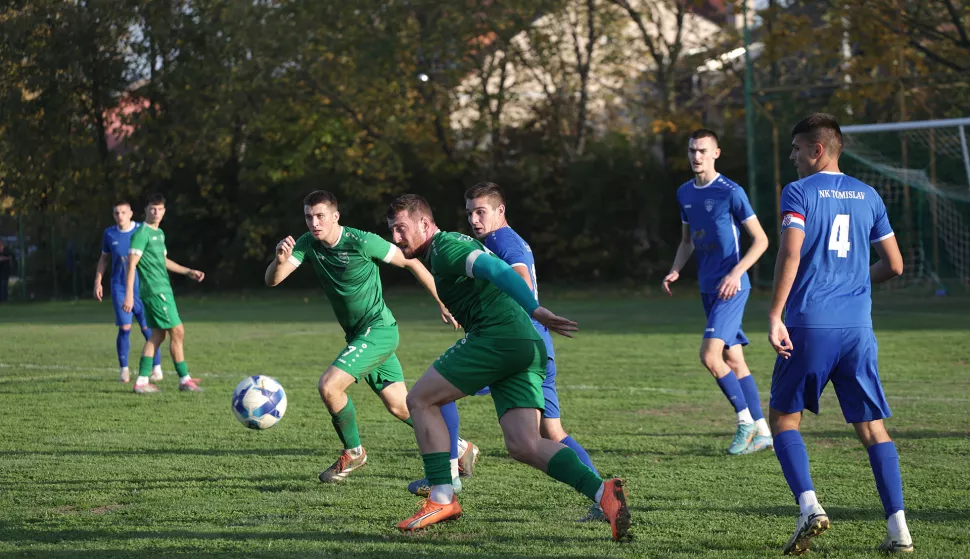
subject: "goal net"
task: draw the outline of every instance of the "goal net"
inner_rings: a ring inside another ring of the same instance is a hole
[[[874,187],[884,199],[904,260],[904,276],[887,284],[889,288],[933,289],[938,294],[970,291],[970,118],[958,119],[848,126],[842,127],[844,150],[840,163],[844,171]]]

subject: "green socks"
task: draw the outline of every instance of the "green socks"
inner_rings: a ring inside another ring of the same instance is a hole
[[[355,448],[361,446],[360,438],[357,425],[356,416],[356,411],[352,400],[349,396],[346,406],[336,414],[331,413],[332,419],[332,423],[343,445],[345,450]]]
[[[575,451],[567,447],[554,454],[548,463],[547,472],[549,476],[572,487],[595,502],[596,494],[604,481],[592,470],[582,463]]]
[[[187,364],[183,361],[175,363],[175,369],[179,377],[184,377],[188,375],[188,369]],[[144,362],[145,357],[141,358]],[[150,360],[153,358],[147,358]],[[149,370],[151,367],[149,364]]]
[[[145,377],[149,377],[151,375],[153,364],[153,356],[141,356],[139,363],[139,376]]]
[[[422,455],[426,477],[432,485],[443,485],[452,484],[453,480],[451,475],[450,452],[437,452]]]

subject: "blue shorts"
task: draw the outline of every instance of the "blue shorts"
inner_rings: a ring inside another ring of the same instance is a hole
[[[136,292],[134,298],[134,304],[132,312],[125,312],[122,308],[124,301],[126,290],[124,286],[115,286],[113,285],[111,289],[111,297],[115,313],[116,321],[116,326],[128,325],[132,324],[134,315],[143,330],[147,328],[142,301]]]
[[[742,330],[742,322],[745,306],[751,290],[739,290],[734,296],[726,300],[719,299],[716,293],[702,293],[702,300],[705,312],[708,319],[703,338],[722,339],[727,347],[731,347],[735,345],[748,345],[749,341]]]
[[[542,389],[545,403],[545,407],[542,413],[542,418],[557,419],[561,417],[558,393],[555,382],[557,372],[555,360],[552,356],[553,346],[550,333],[543,328],[544,332],[540,329],[549,357],[547,358],[546,375],[542,385]],[[489,387],[485,387],[474,394],[476,396],[491,394]]]
[[[806,409],[818,415],[820,397],[827,383],[832,382],[846,422],[856,423],[889,418],[891,414],[879,377],[877,363],[878,345],[872,328],[859,327],[839,329],[800,328],[788,329],[793,348],[789,359],[777,358],[772,379],[770,399],[770,408],[787,413],[796,413]]]

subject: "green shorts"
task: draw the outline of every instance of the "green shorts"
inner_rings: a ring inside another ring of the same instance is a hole
[[[434,368],[447,380],[466,395],[472,395],[486,386],[490,387],[493,400],[499,420],[510,408],[532,408],[543,410],[545,403],[542,386],[546,374],[547,352],[542,340],[472,337],[460,340],[435,361]]]
[[[400,339],[397,326],[368,328],[362,333],[348,340],[348,344],[331,365],[351,375],[358,383],[362,378],[375,393],[379,393],[390,384],[404,381],[403,369],[395,353]]]
[[[145,293],[141,294],[141,298],[144,309],[146,323],[149,328],[167,330],[182,324],[178,311],[173,293],[169,292],[161,292],[163,293],[149,294]]]

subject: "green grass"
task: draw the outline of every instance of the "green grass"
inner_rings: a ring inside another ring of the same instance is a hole
[[[0,308],[0,478],[0,555],[64,556],[68,555],[133,556],[168,554],[255,556],[426,557],[775,557],[791,533],[797,511],[773,453],[731,458],[724,453],[734,429],[733,413],[696,357],[704,320],[697,296],[660,299],[613,293],[598,299],[562,292],[545,296],[548,306],[579,321],[582,331],[575,340],[557,339],[561,401],[566,429],[587,448],[601,471],[628,479],[636,540],[628,544],[611,543],[607,525],[576,525],[588,504],[575,491],[507,458],[489,397],[460,401],[463,434],[484,450],[476,475],[465,484],[463,519],[414,536],[399,535],[393,524],[414,512],[418,500],[406,493],[406,483],[423,475],[412,432],[385,412],[377,398],[362,384],[352,388],[369,465],[340,486],[323,486],[315,476],[335,459],[340,447],[315,388],[318,376],[345,343],[321,293],[304,296],[273,292],[266,296],[181,299],[180,310],[187,323],[187,358],[193,375],[203,378],[204,394],[179,393],[169,358],[162,393],[139,397],[117,381],[111,304],[55,303]],[[970,557],[970,416],[970,327],[968,298],[893,298],[883,295],[874,304],[883,380],[895,417],[887,422],[900,451],[907,512],[919,557]],[[871,550],[884,536],[885,523],[865,452],[844,423],[830,387],[820,416],[805,417],[804,430],[819,498],[833,519],[833,529],[816,542],[813,553],[820,557],[877,556]],[[457,336],[440,325],[425,298],[409,292],[388,296],[401,325],[400,357],[410,384]],[[247,430],[234,420],[229,407],[231,390],[244,374],[272,374],[286,387],[290,406],[280,425],[263,433]],[[749,362],[767,401],[773,355],[766,341],[765,300],[756,298],[748,306]],[[135,353],[142,338],[131,335]]]

